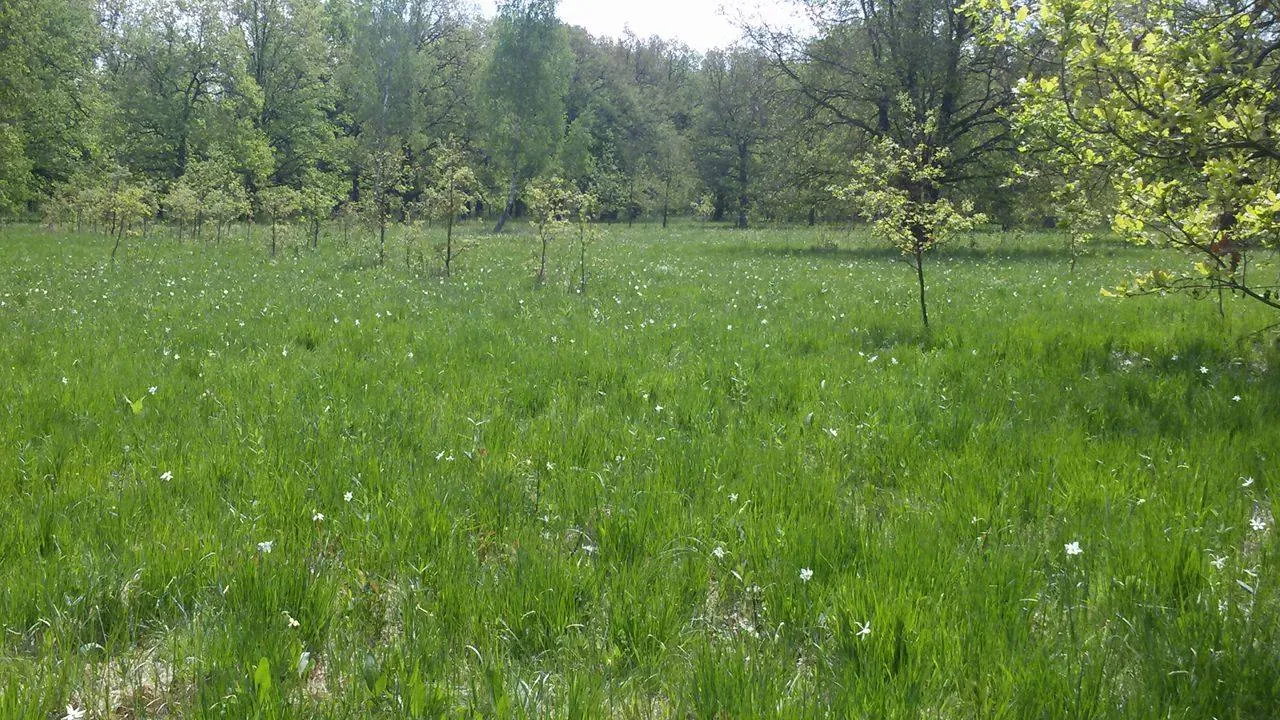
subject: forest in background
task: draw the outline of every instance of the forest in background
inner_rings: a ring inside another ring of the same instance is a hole
[[[147,214],[193,225],[272,216],[280,205],[315,219],[341,212],[406,219],[424,215],[444,147],[458,149],[483,186],[473,211],[492,219],[524,210],[523,189],[534,177],[556,175],[599,198],[602,218],[617,221],[696,214],[738,222],[831,220],[852,214],[827,189],[847,178],[849,162],[876,134],[910,120],[899,112],[898,95],[915,95],[914,105],[948,103],[954,119],[942,143],[954,149],[946,183],[1005,224],[1026,220],[1015,196],[999,189],[1014,150],[1007,122],[997,114],[1010,106],[1014,85],[1026,72],[1005,48],[972,55],[973,32],[952,0],[913,2],[913,12],[955,22],[904,30],[885,22],[870,32],[845,16],[854,9],[818,11],[820,35],[797,54],[796,39],[756,27],[737,47],[702,54],[656,37],[598,38],[557,21],[554,1],[522,0],[502,4],[495,20],[485,19],[455,0],[105,0],[18,0],[1,13],[3,83],[0,87],[0,211],[31,216],[75,213],[87,190],[134,185]]]

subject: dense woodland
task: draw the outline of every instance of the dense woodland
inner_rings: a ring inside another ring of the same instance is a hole
[[[501,231],[512,217],[528,215],[530,187],[571,189],[547,213],[584,215],[579,200],[590,197],[590,220],[621,222],[689,215],[737,224],[864,219],[914,261],[924,290],[923,255],[941,240],[985,221],[1008,227],[1054,224],[1070,229],[1072,253],[1100,226],[1141,242],[1183,246],[1200,261],[1194,273],[1146,275],[1119,292],[1232,290],[1276,306],[1274,279],[1245,273],[1254,252],[1274,247],[1280,202],[1274,194],[1280,157],[1280,59],[1276,12],[1269,3],[956,0],[803,0],[815,34],[749,25],[737,46],[702,54],[659,38],[597,38],[557,20],[555,0],[506,0],[491,21],[456,0],[10,0],[0,11],[0,214],[104,226],[118,238],[160,220],[191,236],[219,237],[230,222],[305,222],[315,240],[323,223],[336,217],[365,220],[384,244],[388,223],[483,217]]]
[[[934,104],[948,115],[937,142],[954,150],[944,180],[1004,221],[1014,219],[991,182],[1011,151],[1007,122],[999,117],[1024,71],[1005,49],[974,51],[973,30],[953,1],[910,2],[912,13],[929,24],[903,31],[890,19],[841,17],[854,9],[824,11],[823,35],[809,46],[759,27],[737,47],[703,54],[658,38],[594,38],[579,28],[561,26],[548,0],[506,2],[491,22],[453,0],[186,0],[178,2],[26,0],[5,6],[4,27],[4,178],[0,203],[6,211],[64,212],[72,194],[104,182],[135,185],[157,213],[174,222],[212,225],[234,219],[269,217],[281,202],[309,216],[326,216],[340,209],[404,219],[423,214],[441,148],[456,143],[485,189],[476,211],[495,220],[523,210],[522,192],[533,177],[557,175],[600,198],[603,218],[619,221],[700,213],[746,226],[757,221],[830,219],[848,214],[826,189],[846,177],[849,160],[876,135],[901,136],[913,130],[897,102],[901,92],[922,108]]]

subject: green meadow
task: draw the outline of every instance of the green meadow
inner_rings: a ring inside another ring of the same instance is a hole
[[[578,292],[578,247],[553,244],[547,284],[535,285],[538,247],[534,237],[474,235],[448,280],[436,273],[432,243],[396,227],[382,266],[369,231],[326,233],[315,250],[288,232],[273,260],[266,228],[193,243],[161,231],[125,241],[113,265],[110,239],[13,224],[0,235],[0,719],[48,720],[82,707],[86,718],[1211,718],[1271,718],[1280,706],[1280,624],[1274,484],[1280,481],[1280,360],[1265,307],[1238,299],[1172,297],[1108,300],[1098,290],[1180,257],[1103,241],[1074,270],[1058,234],[974,235],[927,257],[931,330],[921,327],[912,267],[859,232],[802,229],[737,232],[689,224],[612,229],[589,250],[587,290]]]

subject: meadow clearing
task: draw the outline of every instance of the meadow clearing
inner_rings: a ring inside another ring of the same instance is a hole
[[[1177,297],[1106,300],[1098,289],[1179,257],[1101,241],[1072,273],[1059,235],[986,235],[955,243],[928,257],[932,330],[920,327],[913,272],[894,252],[858,234],[807,229],[736,232],[692,224],[614,228],[591,251],[588,291],[576,293],[577,248],[553,246],[549,283],[536,287],[534,238],[478,236],[450,279],[406,268],[403,236],[393,238],[383,267],[372,245],[327,235],[313,251],[293,239],[273,261],[260,229],[252,244],[235,232],[221,243],[129,238],[112,266],[109,240],[15,224],[0,231],[0,625],[0,718],[379,718],[466,717],[1268,718],[1280,707],[1280,627],[1274,485],[1280,478],[1280,372],[1266,308]]]

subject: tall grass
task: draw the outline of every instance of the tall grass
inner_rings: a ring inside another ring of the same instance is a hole
[[[1097,288],[1170,258],[1103,243],[1072,273],[1057,236],[988,236],[928,258],[934,330],[919,328],[911,269],[856,235],[829,250],[807,229],[740,233],[689,226],[614,231],[591,251],[588,293],[578,294],[574,248],[556,247],[550,282],[538,287],[532,238],[479,236],[447,281],[427,269],[430,241],[396,237],[381,267],[373,244],[326,237],[317,252],[296,243],[272,261],[262,243],[132,240],[112,267],[107,240],[10,226],[0,243],[0,594],[0,718],[44,720],[78,708],[97,718],[614,717],[1265,718],[1280,708],[1280,638],[1274,518],[1280,431],[1280,377],[1275,350],[1249,334],[1270,320],[1262,310],[1228,299],[1224,320],[1214,304],[1182,298],[1104,301]]]

